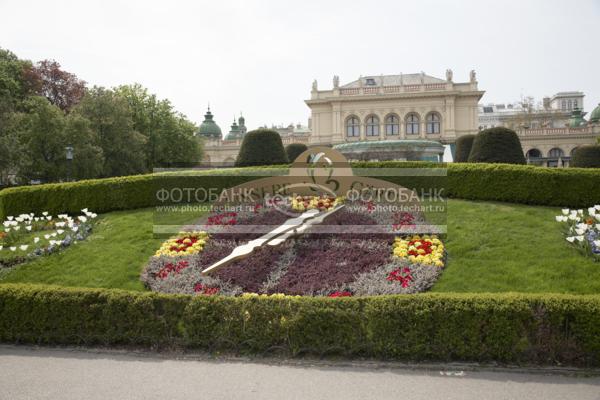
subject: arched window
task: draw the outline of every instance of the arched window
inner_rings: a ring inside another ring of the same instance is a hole
[[[540,158],[542,157],[541,152],[537,149],[534,148],[529,150],[526,155],[526,158],[531,159]]]
[[[548,156],[550,158],[557,158],[562,157],[564,156],[564,152],[559,148],[554,148],[549,151]]]
[[[419,123],[420,123],[418,114],[412,113],[406,117],[406,134],[409,135],[418,135],[420,130],[419,127]]]
[[[399,123],[399,119],[397,115],[392,114],[392,115],[387,116],[385,120],[385,129],[386,135],[391,136],[400,134],[399,133],[400,126]]]
[[[440,118],[439,114],[435,113],[431,113],[427,115],[426,120],[426,130],[427,134],[439,134],[440,132]]]
[[[579,148],[577,147],[576,147],[572,149],[570,153],[570,156],[573,157],[575,153],[575,151]]]
[[[376,116],[371,115],[367,117],[366,122],[366,136],[379,136],[379,118]]]
[[[577,100],[573,100],[573,106],[576,110],[578,107],[578,102]]]
[[[562,110],[566,110],[566,101],[564,100],[562,100],[561,105]]]
[[[568,103],[568,110],[571,110],[572,108],[572,102],[569,98]]]
[[[360,122],[357,116],[350,116],[346,121],[346,131],[347,137],[359,137],[360,135]]]

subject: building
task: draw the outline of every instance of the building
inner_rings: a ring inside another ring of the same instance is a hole
[[[311,111],[311,144],[333,145],[356,141],[371,141],[413,139],[429,139],[445,143],[453,143],[457,136],[478,132],[478,103],[484,93],[478,89],[475,72],[471,71],[469,82],[454,82],[452,70],[447,70],[445,80],[422,73],[393,75],[365,76],[340,87],[337,75],[333,79],[333,89],[319,90],[315,81],[312,88],[310,99],[305,101]]]

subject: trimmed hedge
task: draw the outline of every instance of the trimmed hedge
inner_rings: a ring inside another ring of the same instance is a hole
[[[117,290],[63,288],[45,286],[0,284],[0,342],[18,343],[89,345],[93,344],[110,345],[174,346],[206,350],[261,354],[276,352],[288,355],[300,354],[357,356],[400,360],[479,361],[600,366],[600,296],[500,294],[427,294],[334,299],[281,296],[248,296],[238,297],[168,295],[153,293],[136,293]]]
[[[525,164],[526,160],[523,153],[520,141],[516,132],[510,129],[502,127],[496,127],[480,131],[474,138],[468,160],[470,162],[496,163]]]
[[[569,207],[586,207],[600,203],[600,169],[554,168],[501,164],[472,164],[468,163],[448,164],[429,162],[357,162],[352,165],[356,168],[382,169],[380,178],[411,188],[442,188],[449,197],[473,200],[500,201],[538,205]],[[285,174],[286,166],[269,168],[254,167],[250,169],[235,170],[205,171],[188,175],[172,174],[143,175],[82,181],[71,183],[51,184],[10,188],[0,191],[0,219],[24,213],[48,211],[53,214],[64,212],[75,213],[86,207],[98,213],[110,211],[151,207],[162,203],[157,200],[157,191],[161,189],[184,188],[214,188],[218,190],[236,185],[256,178],[235,175],[235,171],[256,172],[275,171]],[[447,168],[447,176],[386,176],[385,168]]]
[[[471,134],[467,134],[462,136],[461,136],[456,139],[456,145],[454,162],[461,163],[468,162],[469,157],[475,137],[475,135]]]
[[[248,132],[244,137],[236,160],[235,165],[239,167],[273,165],[280,164],[288,162],[287,156],[282,143],[281,136],[275,131],[271,129],[266,129],[262,128]]]
[[[290,163],[295,161],[297,157],[305,151],[309,149],[308,148],[305,144],[299,143],[293,143],[291,144],[290,144],[285,147],[285,151],[288,159]]]
[[[591,145],[581,146],[576,149],[573,155],[571,162],[571,167],[588,168],[600,168],[600,144],[598,145]]]

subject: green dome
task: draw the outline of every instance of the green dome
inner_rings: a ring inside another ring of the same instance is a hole
[[[572,112],[571,117],[568,124],[570,128],[577,128],[585,126],[586,122],[583,118],[583,117],[582,113],[580,109],[574,109]]]
[[[225,140],[237,140],[241,138],[241,132],[240,127],[239,127],[234,119],[232,126],[231,124],[231,129],[227,135],[226,134]]]
[[[600,103],[592,112],[590,116],[589,121],[593,123],[597,123],[600,122]]]
[[[213,119],[213,116],[209,107],[205,115],[205,119],[200,126],[198,131],[198,135],[204,137],[217,139],[221,139],[222,133],[220,128]]]
[[[441,160],[444,152],[444,147],[440,142],[429,140],[379,140],[375,141],[359,141],[339,144],[332,147],[351,160],[377,160],[381,161],[388,160],[408,160],[437,161]]]

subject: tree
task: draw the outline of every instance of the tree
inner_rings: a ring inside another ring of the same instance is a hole
[[[285,149],[286,154],[289,161],[289,162],[293,162],[299,155],[308,149],[308,148],[305,144],[297,143],[293,143],[286,146]]]
[[[92,130],[90,121],[78,114],[71,113],[66,117],[65,136],[66,145],[73,148],[73,156],[72,165],[67,165],[66,177],[71,180],[75,180],[96,178],[103,175],[104,159],[103,151],[99,144],[98,135]]]
[[[247,133],[244,137],[235,165],[240,166],[270,165],[287,163],[288,161],[280,136],[276,131],[268,129],[259,129]]]
[[[64,115],[60,109],[49,103],[44,97],[34,96],[27,100],[24,105],[25,111],[15,115],[13,128],[17,133],[20,146],[18,173],[19,177],[27,182],[33,180],[39,180],[43,182],[51,182],[60,180],[64,176],[65,168],[65,149],[66,143],[64,131],[65,127]]]
[[[125,99],[117,95],[114,91],[100,87],[95,87],[88,91],[78,106],[74,108],[72,112],[88,120],[89,126],[96,136],[97,143],[93,143],[102,149],[104,159],[102,176],[117,176],[137,174],[146,172],[144,148],[147,139],[134,129],[131,110]]]
[[[466,134],[468,135],[463,135],[457,138],[456,143],[454,162],[467,162],[470,154],[475,135],[471,134]]]
[[[589,168],[600,168],[600,145],[585,145],[577,148],[574,153],[570,164],[572,167]]]
[[[39,62],[26,73],[29,86],[33,88],[38,95],[45,97],[53,104],[66,112],[70,111],[72,107],[79,103],[85,94],[85,81],[79,79],[76,75],[63,70],[58,62],[51,60],[44,60]]]
[[[518,164],[525,164],[526,162],[520,141],[516,133],[508,128],[500,127],[496,127],[481,131],[476,136],[473,142],[471,152],[469,156],[469,162],[505,163]]]

